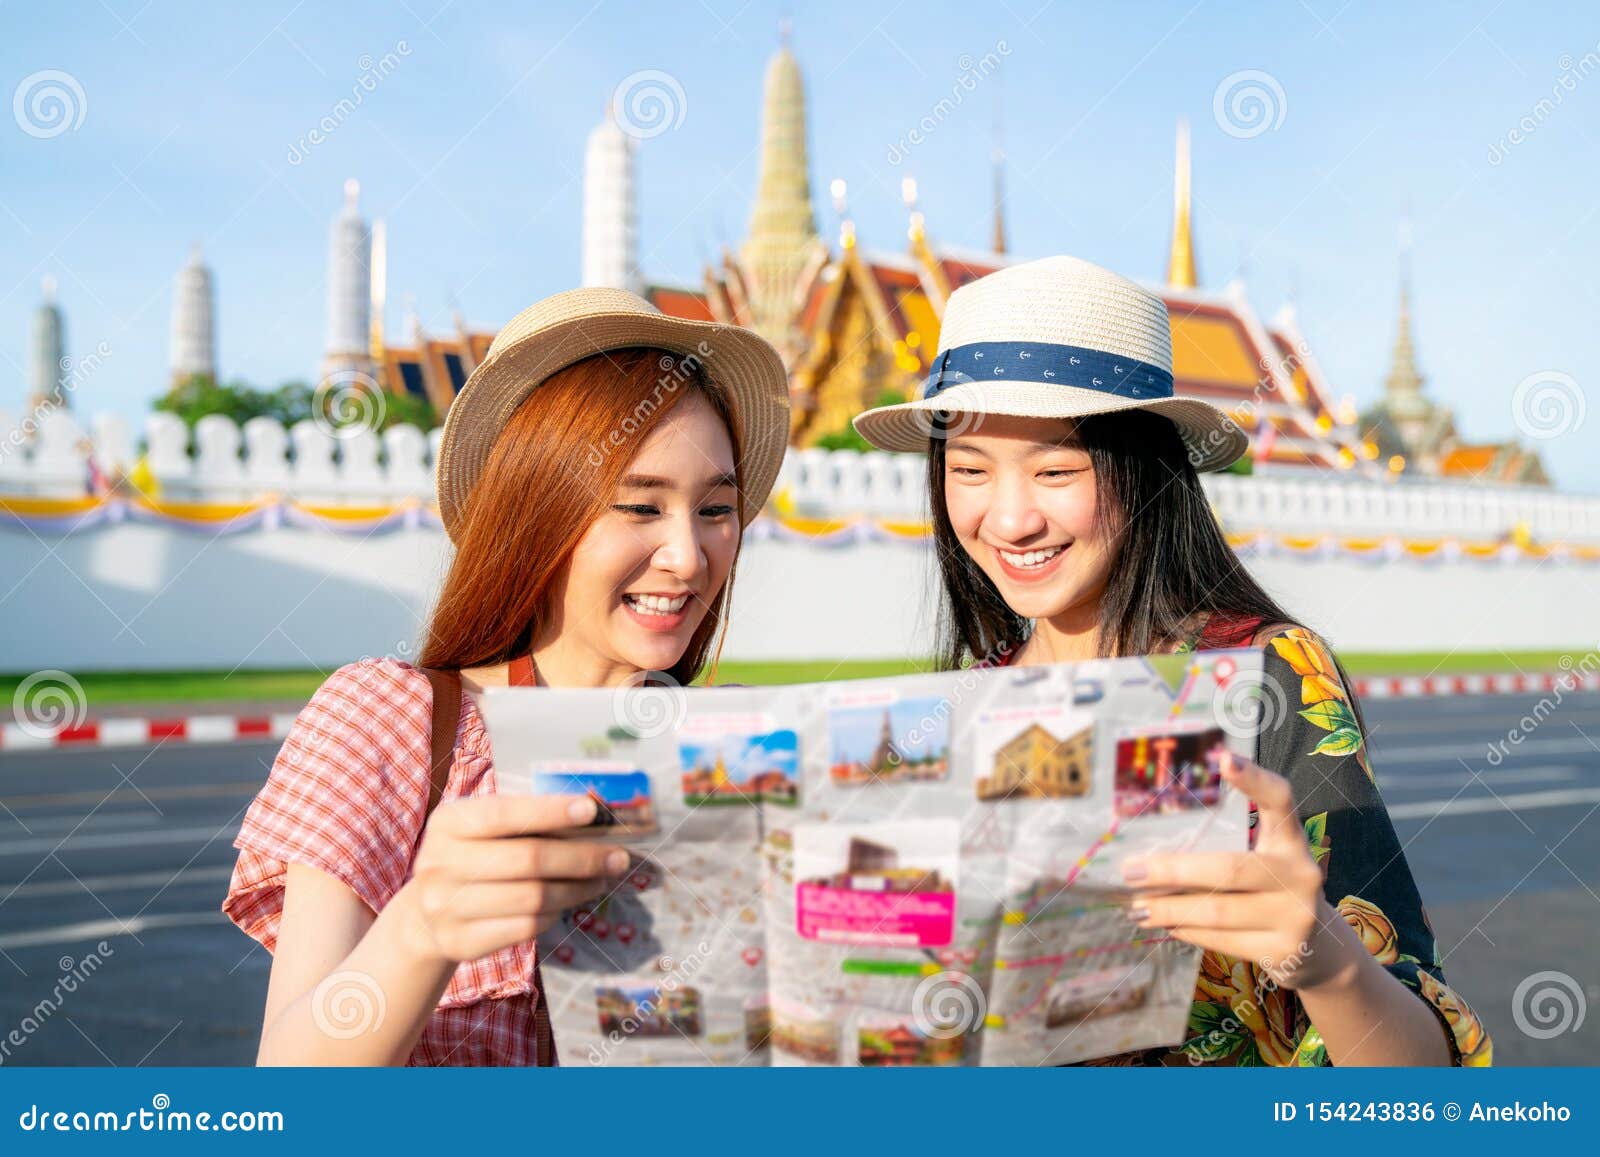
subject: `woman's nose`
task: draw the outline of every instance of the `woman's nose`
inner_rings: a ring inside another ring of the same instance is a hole
[[[1021,541],[1039,534],[1047,527],[1046,519],[1033,498],[1030,487],[1004,484],[997,489],[994,502],[985,519],[992,534],[1009,541]]]
[[[693,518],[672,518],[664,521],[664,537],[653,557],[654,565],[686,582],[695,581],[706,565],[706,557]]]

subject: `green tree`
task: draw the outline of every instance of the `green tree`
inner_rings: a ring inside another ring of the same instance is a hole
[[[221,384],[204,375],[195,375],[175,385],[153,404],[155,409],[178,415],[191,429],[200,418],[218,413],[240,424],[259,416],[270,417],[286,427],[319,414],[334,425],[366,421],[379,433],[397,424],[410,424],[426,431],[439,424],[436,412],[428,401],[410,394],[378,393],[375,405],[341,404],[337,391],[318,396],[316,391],[304,381],[289,381],[270,391],[259,390],[243,380]]]
[[[814,443],[815,447],[827,450],[852,450],[863,453],[868,452],[874,449],[855,429],[852,424],[847,423],[843,428],[820,436]],[[874,403],[873,407],[899,404],[909,400],[900,392],[892,389],[882,391]]]

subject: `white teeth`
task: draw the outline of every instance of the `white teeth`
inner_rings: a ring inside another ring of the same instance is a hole
[[[1002,550],[998,551],[1002,559],[1009,565],[1019,568],[1031,568],[1041,566],[1047,563],[1062,551],[1063,547],[1059,546],[1053,548],[1016,553]]]
[[[688,594],[670,598],[652,595],[624,595],[624,600],[635,610],[646,615],[670,615],[681,611],[688,599]]]

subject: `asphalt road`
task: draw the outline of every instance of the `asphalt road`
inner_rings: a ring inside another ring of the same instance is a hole
[[[271,958],[218,911],[235,855],[231,842],[240,819],[271,764],[275,743],[6,754],[0,758],[0,1065],[225,1065],[252,1063]],[[1449,981],[1471,1001],[1493,1033],[1497,1063],[1530,1065],[1600,1063],[1600,995],[1600,840],[1594,839],[1600,802],[1600,694],[1574,695],[1526,729],[1538,698],[1505,696],[1367,703],[1375,768],[1441,944]],[[1494,766],[1487,753],[1514,730],[1524,737]]]

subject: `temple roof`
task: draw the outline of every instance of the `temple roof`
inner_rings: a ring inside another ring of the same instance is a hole
[[[1271,327],[1255,315],[1238,283],[1221,292],[1147,285],[1164,300],[1172,322],[1175,392],[1210,401],[1228,410],[1257,443],[1257,460],[1277,465],[1337,467],[1369,464],[1378,457],[1377,447],[1363,444],[1351,414],[1336,409],[1313,358],[1296,354],[1306,346],[1288,310]],[[1011,256],[929,243],[915,220],[910,253],[857,248],[852,228],[845,243],[815,278],[798,307],[796,321],[808,347],[790,356],[791,387],[800,396],[812,388],[806,354],[818,348],[818,338],[833,326],[847,287],[858,294],[885,348],[904,363],[905,385],[910,392],[926,373],[938,348],[939,321],[948,292],[1016,261]],[[737,273],[737,262],[727,262],[722,269],[708,269],[704,289],[652,287],[650,298],[663,311],[677,316],[738,321],[727,305],[727,276]]]

